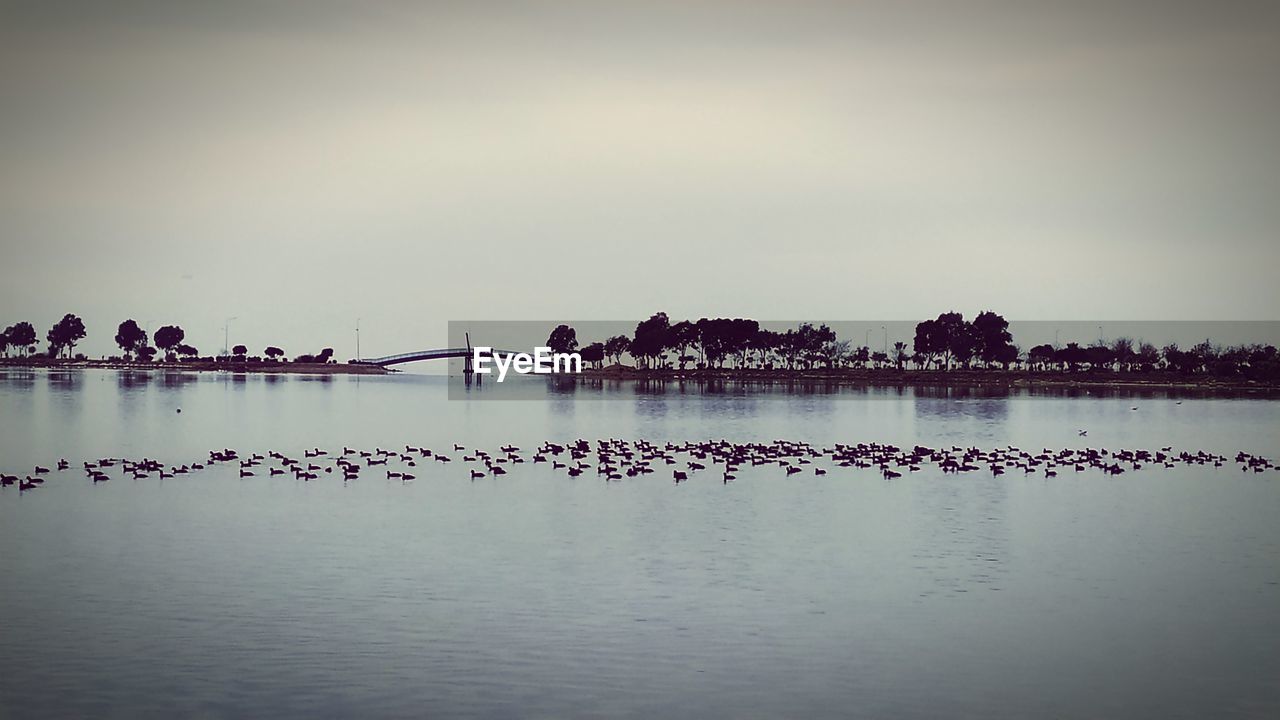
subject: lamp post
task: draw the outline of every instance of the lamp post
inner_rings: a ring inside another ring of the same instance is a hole
[[[238,316],[227,317],[224,324],[224,343],[223,356],[229,355],[229,326],[232,321],[238,319]]]
[[[864,334],[864,348],[869,347],[869,335],[873,328],[868,328]]]
[[[357,318],[356,323],[355,331],[356,335],[356,339],[357,361],[361,361],[360,346],[360,330],[359,326],[360,322],[360,318]]]
[[[884,334],[882,353],[887,357],[887,330],[886,326],[882,325],[881,328]]]

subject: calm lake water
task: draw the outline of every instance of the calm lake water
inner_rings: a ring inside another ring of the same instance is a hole
[[[0,490],[0,718],[59,717],[598,717],[665,718],[974,717],[1280,717],[1280,474],[1196,467],[1104,474],[943,476],[934,468],[887,482],[873,470],[835,469],[823,477],[745,466],[729,486],[708,473],[676,487],[664,473],[607,484],[590,473],[572,480],[544,465],[521,464],[504,477],[470,481],[464,463],[420,464],[411,484],[367,474],[352,482],[239,476],[234,464],[171,479],[87,481],[79,462],[109,456],[191,463],[214,449],[301,454],[305,448],[523,447],[578,438],[846,442],[1040,448],[1085,447],[1246,451],[1280,458],[1280,401],[1119,394],[1113,396],[878,389],[798,392],[730,387],[550,386],[532,379],[450,396],[446,378],[414,375],[335,378],[0,371],[0,471],[23,474],[65,456],[74,466],[34,491]]]

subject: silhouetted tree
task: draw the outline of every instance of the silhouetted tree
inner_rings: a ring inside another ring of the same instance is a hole
[[[135,357],[143,348],[148,346],[148,337],[146,332],[140,328],[135,320],[129,319],[118,325],[118,331],[114,339],[127,357]]]
[[[739,367],[746,365],[748,355],[751,349],[753,340],[759,335],[760,329],[758,320],[737,318],[729,321],[728,329],[729,335],[728,349],[734,357]],[[834,339],[835,335],[831,332],[831,338]]]
[[[585,346],[580,351],[580,355],[583,361],[599,368],[605,356],[604,345],[598,341]]]
[[[905,342],[900,341],[896,341],[893,346],[893,353],[892,358],[898,370],[902,372],[905,363],[909,357],[906,351],[907,346]]]
[[[993,359],[994,362],[1001,364],[1005,371],[1009,370],[1011,365],[1017,361],[1020,355],[1020,349],[1016,344],[1008,343],[998,349]]]
[[[578,342],[576,336],[576,331],[568,325],[562,324],[556,327],[551,333],[547,341],[547,346],[553,353],[567,353],[574,352],[578,346]]]
[[[823,341],[818,350],[818,355],[827,365],[827,369],[840,368],[849,362],[854,354],[851,341],[843,340],[836,340],[836,332],[831,332],[831,340]]]
[[[185,333],[179,326],[173,325],[161,326],[155,333],[154,338],[154,343],[157,348],[166,352],[166,359],[172,360],[174,356],[174,349],[181,344],[185,337]]]
[[[615,364],[620,364],[622,355],[630,351],[630,339],[625,336],[620,335],[609,338],[605,343],[605,353],[606,357],[612,358]]]
[[[928,358],[930,364],[936,360],[941,360],[944,369],[949,369],[954,359],[966,364],[978,351],[979,341],[972,324],[965,322],[962,315],[956,312],[947,312],[939,315],[936,320],[920,322],[916,327],[915,344],[914,349]]]
[[[1274,346],[1268,345],[1264,347],[1258,346],[1251,349],[1248,358],[1248,364],[1244,372],[1251,380],[1260,381],[1266,380],[1273,382],[1280,381],[1280,354]]]
[[[1085,359],[1092,369],[1096,369],[1103,368],[1111,365],[1115,361],[1115,356],[1111,348],[1100,342],[1098,342],[1085,349]]]
[[[188,344],[180,344],[175,349],[176,353],[184,359],[189,361],[198,355],[198,350],[194,347]]]
[[[1012,337],[1008,329],[1008,323],[1002,316],[990,311],[984,311],[974,318],[972,328],[978,357],[985,363],[1002,362],[1002,358],[1009,358],[1009,349],[1012,345]],[[1012,356],[1016,360],[1016,350]]]
[[[334,348],[324,348],[319,355],[316,355],[315,362],[323,364],[329,362],[334,354]]]
[[[780,348],[783,341],[783,335],[779,332],[761,328],[747,341],[748,349],[756,353],[757,358],[756,362],[761,368],[771,367],[773,358]]]
[[[284,355],[284,351],[280,348],[273,346],[269,346],[264,350],[264,354],[273,361],[277,361]]]
[[[974,358],[978,356],[981,345],[977,332],[972,323],[962,321],[956,328],[950,339],[950,350],[952,358],[961,366],[968,368]]]
[[[1205,341],[1194,346],[1189,352],[1196,362],[1195,370],[1206,370],[1215,363],[1218,358],[1218,351],[1207,338]]]
[[[803,323],[797,328],[795,339],[799,353],[799,360],[806,369],[819,362],[826,361],[830,364],[833,360],[832,356],[828,354],[828,347],[834,347],[837,339],[836,334],[825,324],[815,326],[810,323]]]
[[[1137,360],[1137,355],[1134,350],[1133,341],[1126,337],[1118,337],[1111,343],[1111,350],[1115,361],[1121,370],[1131,370],[1133,365]]]
[[[799,328],[793,328],[778,336],[777,354],[781,357],[782,363],[786,365],[788,370],[793,370],[804,363],[806,349],[805,345],[806,339],[803,332],[804,324]]]
[[[1073,342],[1067,344],[1065,347],[1055,352],[1055,359],[1060,362],[1066,365],[1068,370],[1072,372],[1078,369],[1079,365],[1087,362],[1087,354],[1085,349],[1080,347],[1078,343]]]
[[[649,319],[637,324],[634,337],[631,342],[630,353],[638,360],[642,360],[646,367],[650,367],[661,354],[667,346],[667,336],[669,329],[669,320],[667,314],[663,312],[653,314]]]
[[[149,362],[153,359],[157,352],[156,348],[149,345],[138,348],[137,352],[140,360],[144,362]]]
[[[1201,369],[1203,362],[1200,356],[1191,351],[1182,351],[1176,343],[1171,343],[1162,350],[1163,359],[1166,367],[1184,374],[1192,374]]]
[[[862,346],[857,348],[853,351],[851,359],[853,363],[859,367],[865,368],[870,361],[871,357],[870,351],[867,346]]]
[[[232,349],[232,353],[238,361],[243,361],[244,357],[247,353],[247,346],[241,344],[235,345]]]
[[[698,327],[686,320],[671,326],[667,338],[667,348],[674,351],[679,368],[683,370],[687,361],[692,358],[687,353],[688,349],[698,343]]]
[[[1028,362],[1033,366],[1043,369],[1055,363],[1056,351],[1052,345],[1046,344],[1036,346],[1032,347],[1028,354]]]
[[[80,318],[73,314],[68,313],[48,331],[47,336],[51,356],[56,356],[65,350],[68,357],[72,350],[76,344],[86,336],[85,326]]]
[[[37,335],[33,326],[29,322],[23,321],[15,324],[6,329],[5,333],[9,345],[20,349],[24,356],[30,355],[37,341]]]
[[[1137,360],[1141,368],[1148,371],[1154,368],[1160,360],[1160,354],[1158,349],[1151,343],[1141,342],[1137,354]]]
[[[947,352],[948,345],[947,340],[935,320],[925,320],[916,325],[913,346],[915,353],[925,359],[926,368],[934,363],[937,358]]]
[[[715,319],[701,318],[694,325],[696,331],[700,358],[700,363],[708,367],[720,367],[725,356],[729,351],[731,343],[729,321],[725,319]]]
[[[828,369],[837,368],[842,366],[849,362],[852,357],[851,341],[847,340],[841,341],[834,338],[823,343],[819,351],[819,355],[826,365]]]
[[[732,319],[720,318],[712,319],[702,318],[693,325],[693,333],[696,338],[702,361],[708,366],[721,367],[726,359],[733,359],[738,366],[744,366],[752,346],[760,331],[758,321],[738,318]]]
[[[10,344],[7,328],[5,331],[0,331],[0,354],[6,357],[8,356],[8,351]]]

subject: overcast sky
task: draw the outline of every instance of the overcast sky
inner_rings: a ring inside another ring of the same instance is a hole
[[[116,323],[129,316],[152,328],[176,322],[205,353],[221,349],[224,320],[232,316],[230,341],[302,352],[328,345],[352,357],[357,317],[366,356],[443,344],[449,319],[640,318],[662,309],[674,318],[725,315],[788,319],[909,319],[992,308],[1013,319],[1280,319],[1280,2],[768,2],[328,3],[0,2],[0,326],[30,319],[41,333],[66,311],[86,319],[89,354],[110,352]]]

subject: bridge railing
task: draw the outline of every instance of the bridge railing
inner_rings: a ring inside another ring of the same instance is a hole
[[[364,358],[355,362],[365,364],[384,365],[407,361],[437,359],[451,357],[463,357],[469,354],[470,350],[466,347],[456,347],[454,348],[445,348],[404,353],[374,358]],[[514,353],[514,351],[502,350],[491,350],[489,354],[506,356]]]
[[[465,355],[468,350],[465,346],[458,348],[446,348],[433,350],[410,352],[374,358],[364,358],[357,362],[371,364],[378,364],[403,360],[415,357],[452,354],[460,354]]]

